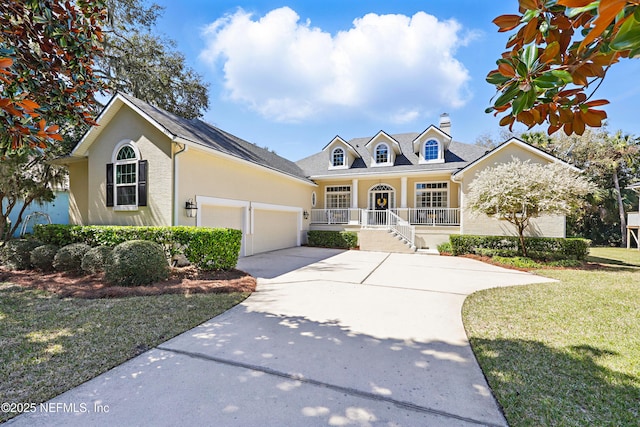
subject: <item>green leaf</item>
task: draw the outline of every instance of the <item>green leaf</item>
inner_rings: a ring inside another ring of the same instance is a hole
[[[551,73],[563,81],[563,83],[570,83],[574,80],[573,79],[571,75],[568,71],[564,70],[552,70]]]
[[[556,87],[564,84],[562,80],[556,76],[549,72],[548,72],[533,80],[533,83],[538,87],[544,89],[548,89]]]
[[[620,28],[618,33],[610,45],[611,48],[618,51],[627,50],[632,50],[640,48],[640,22],[636,21],[633,17],[628,18]]]
[[[486,79],[487,82],[493,85],[501,85],[505,83],[510,80],[511,80],[509,77],[505,76],[498,72],[494,73],[492,73],[487,76]]]
[[[597,0],[592,2],[589,5],[581,7],[571,8],[567,9],[567,15],[569,18],[573,18],[580,14],[584,12],[590,11],[598,8],[600,2],[601,1]]]
[[[529,44],[524,50],[521,56],[522,61],[524,62],[529,70],[533,68],[536,61],[538,57],[538,50],[536,44]]]
[[[506,88],[498,98],[494,104],[495,107],[500,107],[505,105],[512,101],[518,94],[520,91],[518,82],[514,82]]]

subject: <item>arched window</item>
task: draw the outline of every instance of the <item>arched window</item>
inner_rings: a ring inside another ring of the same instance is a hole
[[[374,153],[375,153],[375,162],[378,164],[388,163],[389,161],[389,146],[383,143],[381,143],[376,146]]]
[[[132,146],[128,145],[124,145],[117,153],[115,165],[115,206],[137,206],[137,164],[138,158]]]
[[[140,155],[136,147],[130,142],[123,141],[115,147],[113,158],[113,163],[107,164],[106,184],[107,190],[107,206],[112,206],[127,209],[135,208],[138,206],[146,206],[147,202],[147,160],[140,160]]]
[[[424,158],[426,161],[433,160],[437,160],[439,157],[439,145],[438,141],[432,139],[425,142],[424,149]]]
[[[332,155],[332,166],[335,167],[345,166],[345,154],[344,149],[338,147],[333,150]]]

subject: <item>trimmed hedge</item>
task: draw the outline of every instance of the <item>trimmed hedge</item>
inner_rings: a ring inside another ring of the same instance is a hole
[[[106,274],[105,278],[110,283],[121,286],[140,286],[150,284],[162,280],[166,280],[169,276],[170,269],[164,254],[162,246],[154,242],[142,240],[131,240],[117,245],[112,251],[107,262]]]
[[[56,254],[59,249],[56,245],[47,244],[39,246],[32,250],[30,257],[30,261],[32,266],[36,269],[44,272],[48,272],[54,270],[53,264]]]
[[[82,271],[89,274],[94,274],[99,273],[105,271],[108,260],[111,254],[113,249],[107,246],[98,246],[93,248],[92,248],[84,254],[81,264]]]
[[[29,269],[31,266],[31,252],[36,248],[42,245],[43,243],[37,240],[31,239],[16,239],[5,242],[0,251],[0,262],[6,267],[11,270],[20,270]]]
[[[81,265],[84,255],[92,248],[88,245],[83,243],[72,243],[59,249],[54,258],[53,263],[53,267],[58,271],[73,272],[77,273],[82,271]]]
[[[356,232],[338,231],[312,230],[307,233],[309,246],[350,249],[357,247],[358,241],[358,237]]]
[[[151,241],[159,244],[163,247],[166,258],[170,259],[176,255],[184,255],[191,263],[204,270],[227,270],[235,268],[239,255],[242,237],[241,231],[231,229],[181,226],[175,227],[115,226],[87,226],[48,224],[34,226],[34,234],[45,243],[63,246],[72,243],[85,243],[92,247],[99,246],[113,247],[126,241],[137,240]]]
[[[501,256],[505,257],[522,256],[518,236],[489,236],[467,235],[451,235],[450,239],[453,255],[475,254],[489,256]],[[567,259],[584,260],[589,252],[590,241],[586,239],[576,238],[525,237],[525,242],[529,258],[544,260],[560,260]]]

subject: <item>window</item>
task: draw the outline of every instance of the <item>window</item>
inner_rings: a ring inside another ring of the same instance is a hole
[[[317,196],[315,190],[312,194],[311,201],[313,209],[314,208],[316,207],[317,200]]]
[[[348,209],[351,204],[351,186],[330,186],[326,188],[325,209]]]
[[[448,182],[439,182],[437,183],[420,183],[416,184],[416,208],[444,208],[448,207]]]
[[[369,190],[369,202],[368,209],[379,209],[383,208],[388,209],[395,209],[396,205],[395,200],[395,190],[390,186],[386,184],[380,184],[373,187]]]
[[[388,163],[389,161],[389,148],[386,144],[382,143],[376,146],[375,151],[375,160],[376,164],[381,164]]]
[[[116,207],[122,209],[135,209],[139,206],[147,206],[147,160],[139,160],[140,156],[135,146],[128,142],[122,142],[116,146],[114,151],[113,162],[106,165],[106,205],[110,207]]]
[[[345,153],[343,149],[339,147],[333,150],[332,155],[332,161],[331,163],[333,167],[340,167],[345,166]]]
[[[437,160],[439,157],[439,145],[438,141],[434,140],[429,140],[425,142],[424,149],[424,159],[427,161],[433,160]]]
[[[122,206],[133,205],[137,205],[137,157],[134,150],[131,146],[126,145],[118,151],[115,166],[115,205]]]

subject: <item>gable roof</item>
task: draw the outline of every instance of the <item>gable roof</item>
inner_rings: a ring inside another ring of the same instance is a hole
[[[71,157],[84,157],[89,147],[96,139],[104,127],[123,105],[127,105],[142,117],[166,135],[173,141],[219,152],[256,165],[266,168],[309,182],[301,168],[291,161],[280,156],[275,153],[244,140],[199,119],[186,119],[151,105],[130,95],[118,93],[111,98],[97,119],[99,126],[91,128],[78,143],[71,153]]]
[[[515,137],[513,137],[491,150],[486,152],[485,154],[453,174],[453,179],[455,180],[463,176],[465,172],[497,153],[510,146],[515,145],[539,156],[547,160],[551,163],[558,163],[570,168],[578,172],[582,172],[580,169],[526,142]]]
[[[373,137],[355,138],[348,141],[349,145],[355,149],[360,156],[348,169],[328,170],[327,166],[328,160],[326,150],[297,161],[297,165],[304,170],[305,174],[311,178],[341,176],[347,176],[390,173],[425,172],[451,172],[459,170],[486,153],[487,149],[483,147],[452,141],[449,148],[445,153],[445,163],[419,164],[419,157],[413,149],[413,141],[422,133],[408,133],[387,135],[399,144],[401,154],[397,155],[393,166],[371,167],[371,154],[366,147],[367,143],[371,141]]]

